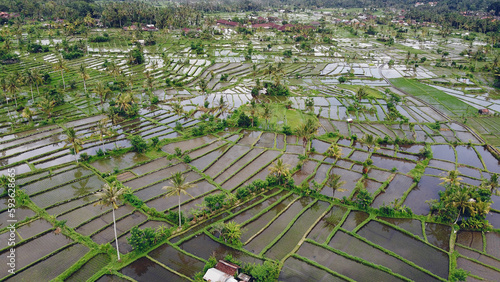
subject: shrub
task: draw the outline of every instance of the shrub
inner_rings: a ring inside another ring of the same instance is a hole
[[[252,123],[250,118],[244,113],[241,113],[239,117],[237,122],[239,127],[242,127],[246,128],[250,126],[251,126]]]
[[[147,149],[147,144],[145,140],[140,136],[135,135],[137,136],[132,136],[130,139],[132,146],[134,150],[135,151],[139,153],[145,152]]]
[[[89,160],[90,158],[90,157],[87,153],[83,152],[85,153],[81,153],[80,156],[81,161],[84,161],[85,162]]]
[[[130,237],[127,237],[127,241],[131,246],[134,251],[142,252],[146,250],[152,246],[155,242],[155,232],[152,228],[148,227],[149,228],[140,229],[136,226],[131,229],[130,233]]]
[[[209,195],[204,198],[204,201],[207,207],[212,211],[222,208],[226,195],[225,193],[218,193],[220,194]]]
[[[156,137],[151,138],[152,144],[153,147],[157,147],[157,146],[159,143],[159,137],[155,136]]]
[[[245,198],[249,196],[250,194],[250,193],[247,187],[241,187],[237,189],[236,194],[237,199],[239,199],[240,200]]]
[[[191,159],[189,155],[185,155],[183,158],[183,161],[186,163],[190,163],[191,161]]]
[[[292,135],[293,133],[291,127],[287,125],[284,125],[282,130],[283,134],[288,135]]]
[[[181,156],[182,155],[182,151],[179,147],[175,147],[174,149],[176,157],[177,156]]]

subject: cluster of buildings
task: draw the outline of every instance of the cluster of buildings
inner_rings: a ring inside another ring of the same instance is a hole
[[[314,29],[321,24],[318,22],[313,22],[309,25],[304,25],[298,24],[300,25],[286,23],[284,24],[277,24],[283,22],[283,20],[274,17],[270,17],[266,19],[262,17],[258,17],[258,18],[250,20],[251,28],[258,29],[274,29],[280,31],[287,31],[291,30],[295,28],[306,29]],[[233,28],[241,26],[246,28],[246,25],[243,25],[237,22],[225,20],[224,19],[220,19],[216,21],[217,26],[233,27]]]
[[[146,24],[148,25],[143,25],[139,27],[135,25],[127,26],[123,27],[123,30],[126,31],[134,31],[138,30],[147,31],[158,31],[159,29],[154,26],[156,25],[150,24]]]

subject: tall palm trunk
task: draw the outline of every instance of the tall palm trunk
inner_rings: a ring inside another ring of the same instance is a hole
[[[32,97],[32,101],[34,104],[34,99],[33,90],[32,84],[30,85]]]
[[[116,244],[117,254],[118,261],[122,260],[121,259],[120,257],[119,246],[117,238],[116,222],[115,217],[115,211],[114,207],[112,207],[112,211],[114,226],[115,243]]]
[[[181,208],[180,197],[180,193],[178,197],[178,201],[179,217],[179,227],[178,227],[180,230],[181,226]]]
[[[87,80],[83,79],[84,88],[84,92],[87,93],[86,82],[86,81]]]
[[[64,91],[65,89],[65,83],[64,78],[63,71],[61,68],[61,76],[62,76]]]

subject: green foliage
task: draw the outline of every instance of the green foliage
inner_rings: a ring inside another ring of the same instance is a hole
[[[340,76],[338,79],[339,83],[341,83],[341,84],[346,82],[347,80],[347,78],[343,76]]]
[[[175,155],[179,157],[180,156],[182,156],[182,151],[179,147],[175,147],[174,149],[175,153]]]
[[[179,214],[176,212],[172,210],[170,210],[166,216],[167,220],[172,221],[170,222],[178,223],[179,221]],[[181,220],[181,224],[184,224],[187,220],[187,219],[184,215],[182,211],[180,212]]]
[[[130,138],[131,144],[135,152],[142,153],[146,151],[148,146],[146,142],[141,136],[135,135]]]
[[[239,127],[248,128],[252,123],[251,119],[244,113],[242,112],[239,116],[237,122],[237,123]]]
[[[290,50],[286,50],[283,52],[283,56],[286,58],[291,58],[292,56],[292,51]]]
[[[245,264],[242,269],[244,273],[248,273],[254,278],[256,282],[260,282],[277,281],[279,274],[280,268],[278,262],[265,261],[263,264]]]
[[[265,86],[267,90],[267,95],[274,96],[288,96],[290,95],[290,91],[288,87],[284,85],[280,84],[265,83]]]
[[[148,227],[143,229],[140,229],[136,226],[131,229],[130,233],[130,237],[127,237],[127,242],[131,245],[133,250],[137,252],[142,252],[148,249],[155,244],[165,238],[168,238],[171,234],[171,230],[163,226],[159,226],[156,230],[152,228]]]
[[[224,193],[219,193],[217,194],[209,195],[204,198],[204,202],[208,208],[212,211],[214,211],[223,207],[224,201],[226,198],[226,194]]]
[[[216,258],[214,256],[210,256],[207,262],[204,267],[203,272],[204,273],[206,273],[210,268],[214,268],[218,262]]]
[[[242,199],[243,199],[249,196],[250,194],[249,190],[245,187],[241,187],[237,189],[236,194],[237,199],[241,200]]]
[[[450,281],[466,281],[467,277],[468,276],[470,272],[460,268],[461,269],[453,269],[450,274]]]
[[[292,135],[293,133],[291,127],[287,125],[284,125],[282,131],[283,134],[288,135]]]
[[[132,193],[124,193],[123,195],[123,199],[127,202],[131,204],[133,206],[137,208],[141,208],[142,207],[144,203],[142,200]]]
[[[185,155],[183,158],[183,161],[186,163],[190,163],[191,161],[191,157],[189,155]]]
[[[129,62],[132,64],[143,64],[145,60],[143,53],[141,49],[137,47],[136,47],[130,51],[129,56]]]
[[[354,201],[359,208],[366,209],[373,201],[373,196],[365,189],[360,189],[356,195]]]

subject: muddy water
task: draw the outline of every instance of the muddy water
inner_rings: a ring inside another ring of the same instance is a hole
[[[202,171],[204,171],[206,167],[219,158],[224,152],[227,148],[228,146],[227,144],[223,146],[199,158],[191,162],[190,164],[195,167]]]
[[[422,231],[422,223],[421,221],[416,219],[400,218],[390,218],[380,217],[380,219],[395,225],[411,233],[420,237],[421,238],[423,238]]]
[[[244,146],[236,145],[232,147],[222,156],[223,157],[218,158],[216,162],[211,165],[205,172],[205,174],[209,175],[210,177],[214,177],[235,160],[240,157],[247,153],[250,149],[250,147]]]
[[[318,163],[314,161],[306,160],[303,164],[301,169],[294,174],[293,177],[294,180],[297,185],[301,185],[299,184],[306,179],[310,174],[312,174],[315,168],[318,164]]]
[[[244,166],[251,160],[258,156],[258,155],[264,151],[260,148],[256,148],[251,150],[241,158],[224,171],[216,178],[214,179],[216,183],[221,183],[228,179],[230,176],[239,170]]]
[[[312,224],[314,222],[318,219],[319,216],[325,212],[329,205],[328,203],[319,201],[313,205],[298,218],[290,229],[265,253],[266,257],[267,257],[279,260],[283,259],[286,255],[292,251],[300,241]]]
[[[416,167],[415,163],[403,160],[377,155],[372,155],[373,164],[374,166],[390,170],[396,167],[398,172],[405,174],[409,172],[411,170]]]
[[[414,187],[405,200],[404,205],[412,209],[413,213],[420,215],[427,215],[430,211],[429,205],[424,201],[434,199],[438,200],[439,196],[438,192],[443,190],[444,192],[445,188],[439,184],[443,181],[438,178],[424,175],[421,179],[419,183]]]
[[[167,244],[163,244],[163,245],[149,253],[149,256],[160,262],[170,268],[186,276],[191,277],[197,272],[202,271],[205,263],[199,260],[187,255],[180,251]]]
[[[255,145],[257,147],[274,148],[275,138],[275,134],[273,133],[268,132],[264,132],[261,136],[259,140]]]
[[[63,186],[57,188],[32,197],[30,197],[35,204],[42,208],[45,208],[55,204],[61,202],[75,198],[88,195],[98,190],[102,189],[104,182],[96,176],[91,176],[93,177],[83,179]]]
[[[350,213],[344,222],[342,226],[342,228],[348,231],[352,231],[354,229],[363,222],[369,217],[369,214],[361,211],[351,211]]]
[[[192,238],[186,241],[179,245],[180,248],[201,258],[208,260],[210,256],[215,255],[217,260],[222,259],[227,255],[230,254],[235,258],[243,262],[254,263],[261,263],[262,260],[253,257],[240,251],[219,243],[215,241],[208,236],[202,233],[202,234]]]
[[[472,147],[462,146],[456,146],[457,155],[458,163],[466,164],[467,165],[481,169],[483,169],[483,166],[478,156],[475,151]]]
[[[479,251],[483,251],[483,239],[482,234],[481,232],[467,231],[458,231],[456,239],[456,243]]]
[[[407,259],[441,277],[446,279],[448,276],[448,269],[449,259],[447,253],[439,251],[414,238],[408,236],[386,225],[374,221],[373,220],[359,230],[358,234],[378,245],[391,251]]]
[[[86,281],[104,266],[106,265],[110,262],[110,258],[109,255],[105,254],[98,254],[85,263],[84,265],[69,277],[66,281]]]
[[[312,281],[329,281],[333,282],[340,281],[346,281],[329,273],[321,269],[307,263],[294,257],[289,257],[285,262],[279,276],[278,280],[281,281],[295,282]]]
[[[85,246],[80,244],[76,244],[71,246],[64,249],[58,253],[42,261],[19,273],[16,272],[15,276],[6,281],[33,281],[35,276],[37,281],[50,281],[58,276],[68,269],[67,268],[75,263],[86,254],[90,250]]]
[[[288,193],[287,191],[283,191],[278,194],[269,198],[266,200],[248,209],[234,217],[230,219],[230,221],[234,221],[240,224],[243,223],[251,218],[269,206],[272,205],[282,197]]]
[[[142,154],[139,154],[135,152],[131,152],[120,156],[113,156],[109,158],[105,159],[101,159],[95,162],[91,163],[92,166],[98,169],[101,173],[114,171],[114,169],[121,170],[128,167],[134,166],[135,164],[149,160],[149,158]]]
[[[136,212],[117,221],[116,224],[117,235],[120,236],[125,233],[133,227],[147,220],[147,217],[141,213]],[[108,243],[114,240],[114,225],[111,225],[106,228],[93,235],[91,239],[98,244],[103,244]]]
[[[257,236],[252,239],[244,248],[251,252],[256,254],[260,253],[263,249],[283,231],[294,217],[313,200],[310,198],[301,198],[295,202],[263,231]]]
[[[16,252],[20,254],[30,254],[28,255],[20,255],[16,257],[16,268],[20,269],[51,253],[60,248],[72,242],[73,241],[64,235],[60,234],[54,234],[53,232],[49,232],[35,239],[21,245],[16,245]],[[5,263],[0,265],[0,271],[1,269],[0,277],[2,278],[9,274],[7,271],[8,267]],[[7,256],[9,249],[0,254],[3,257]]]
[[[495,158],[484,146],[475,146],[475,149],[478,151],[482,158],[486,166],[488,171],[494,172],[496,173],[500,173],[500,161]]]
[[[138,281],[190,281],[166,269],[147,258],[146,257],[142,257],[120,270],[121,273],[134,279]]]
[[[426,273],[423,272],[409,265],[402,261],[383,252],[356,238],[341,231],[338,231],[328,245],[333,248],[347,253],[373,263],[384,266],[390,269],[394,272],[402,275],[414,281],[439,281],[439,280]]]
[[[452,230],[451,226],[449,226],[442,224],[430,223],[426,223],[425,230],[428,242],[446,251],[449,251],[449,246],[450,234]]]
[[[397,174],[387,187],[386,187],[384,192],[378,195],[373,202],[371,206],[375,208],[379,208],[379,207],[384,205],[388,205],[393,202],[397,199],[402,197],[403,195],[409,188],[413,183],[413,179],[405,175]]]
[[[188,168],[187,164],[182,163],[169,167],[163,169],[141,177],[135,179],[124,183],[124,185],[131,188],[131,189],[135,189],[146,186],[150,184],[158,181],[163,179],[170,178],[173,173],[181,171],[186,171]]]
[[[387,273],[352,260],[350,260],[333,252],[327,250],[321,247],[305,242],[297,252],[299,255],[314,261],[324,266],[350,278],[359,281],[365,281],[369,276],[371,281],[399,281],[401,280]]]
[[[70,170],[59,174],[53,175],[49,177],[33,183],[24,186],[23,189],[25,189],[28,195],[31,195],[62,184],[68,182],[72,181],[76,179],[90,175],[93,172],[84,168],[78,168],[76,169]]]
[[[285,208],[298,196],[292,195],[286,198],[274,206],[269,210],[260,216],[255,220],[249,223],[244,226],[244,231],[241,237],[242,242],[246,241],[264,227],[268,223]]]
[[[465,270],[470,272],[472,274],[480,277],[488,281],[497,281],[500,276],[500,272],[487,267],[473,261],[460,257],[458,258],[457,259],[457,268],[461,268]]]
[[[264,167],[269,163],[278,157],[282,153],[278,151],[266,151],[255,159],[223,184],[221,188],[228,189],[232,189],[236,187],[241,183],[248,178],[254,173]]]
[[[316,225],[311,231],[308,235],[307,238],[314,240],[319,243],[324,243],[327,238],[331,233],[335,227],[339,224],[347,210],[346,208],[339,206],[334,206],[331,211],[326,214]]]

